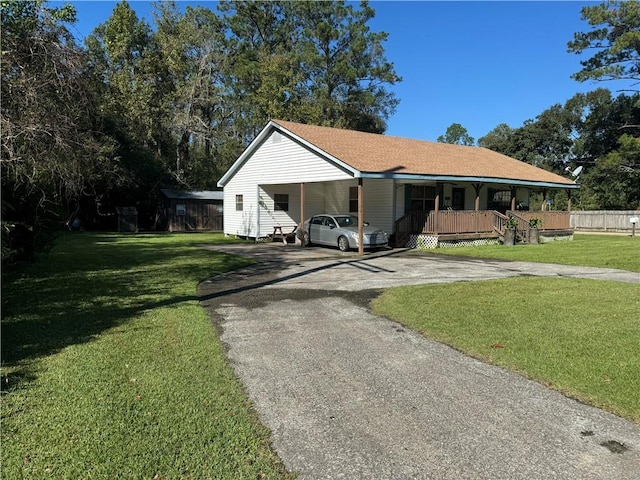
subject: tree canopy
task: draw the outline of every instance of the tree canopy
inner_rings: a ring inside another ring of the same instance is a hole
[[[469,146],[474,145],[475,141],[474,138],[469,135],[467,129],[458,123],[452,123],[447,129],[444,135],[442,135],[437,138],[437,141],[441,143],[445,143],[463,145]]]
[[[589,80],[603,81],[612,80],[632,80],[636,88],[640,81],[640,3],[636,0],[627,0],[623,1],[610,1],[597,5],[586,6],[582,8],[582,19],[587,21],[592,29],[586,32],[575,32],[573,41],[568,42],[568,51],[579,55],[586,51],[596,51],[591,57],[580,62],[584,68],[572,76],[575,80],[582,82]]]
[[[68,27],[76,21],[72,5],[51,7],[43,0],[2,1],[2,145],[2,219],[5,232],[22,225],[32,235],[45,228],[56,229],[78,216],[87,226],[113,228],[116,206],[137,206],[142,228],[153,228],[161,188],[210,189],[271,117],[381,133],[399,101],[389,88],[401,80],[383,52],[387,33],[370,31],[369,23],[376,13],[365,0],[358,5],[341,0],[316,2],[222,0],[216,12],[204,6],[178,8],[176,2],[156,2],[152,26],[138,16],[126,0],[117,3],[110,17],[78,45]]]

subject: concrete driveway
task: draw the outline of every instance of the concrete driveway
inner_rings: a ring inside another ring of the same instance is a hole
[[[382,252],[359,257],[326,249],[303,249],[272,245],[211,247],[260,259],[259,265],[213,278],[199,285],[201,301],[221,330],[231,364],[245,386],[264,424],[271,429],[274,447],[289,470],[299,472],[301,479],[411,479],[640,479],[640,426],[567,398],[535,382],[478,361],[369,312],[368,305],[381,288],[398,285],[478,280],[524,275],[589,277],[640,283],[640,275],[621,271],[516,262],[485,261],[444,257],[401,251]]]

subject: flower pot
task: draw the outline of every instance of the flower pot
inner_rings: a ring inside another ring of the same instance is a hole
[[[529,243],[532,244],[539,244],[539,229],[537,228],[530,228],[529,231]]]
[[[503,244],[507,246],[511,246],[515,245],[516,235],[516,229],[505,229],[504,233],[504,237]]]

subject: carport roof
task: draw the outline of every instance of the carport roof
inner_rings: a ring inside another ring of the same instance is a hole
[[[482,147],[453,145],[328,127],[310,125],[280,120],[272,120],[219,182],[222,187],[265,138],[276,130],[305,146],[330,161],[334,162],[351,171],[354,177],[414,179],[449,181],[489,182],[557,188],[580,188],[574,181],[518,160]]]

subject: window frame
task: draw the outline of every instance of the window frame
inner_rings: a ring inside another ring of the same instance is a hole
[[[281,194],[275,193],[273,197],[274,199],[274,211],[280,211],[289,212],[289,194]]]
[[[357,213],[358,211],[358,187],[356,186],[352,186],[350,187],[349,188],[349,213]]]
[[[235,197],[235,210],[238,211],[243,211],[243,194],[236,194]]]

